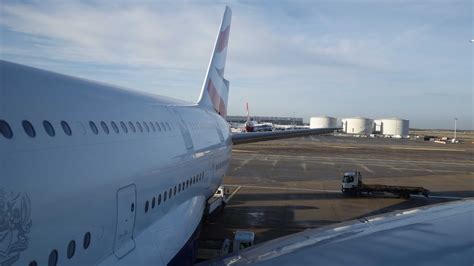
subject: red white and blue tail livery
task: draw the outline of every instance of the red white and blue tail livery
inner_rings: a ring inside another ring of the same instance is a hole
[[[225,118],[227,114],[227,109],[229,89],[229,81],[224,78],[225,66],[231,22],[232,10],[227,6],[226,8],[217,39],[216,40],[213,52],[205,79],[203,85],[200,98],[198,104],[199,106],[207,108],[208,107],[212,108],[223,117]]]

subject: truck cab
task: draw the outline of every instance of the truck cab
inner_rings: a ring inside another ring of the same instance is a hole
[[[362,176],[360,172],[358,171],[352,171],[348,172],[345,172],[343,178],[341,186],[341,191],[344,193],[350,193],[354,191],[356,189],[361,187],[362,183]]]

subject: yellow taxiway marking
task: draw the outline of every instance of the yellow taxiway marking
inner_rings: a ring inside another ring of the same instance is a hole
[[[233,149],[232,152],[236,152],[247,153],[254,153],[255,151],[241,150]]]
[[[434,196],[428,196],[428,198],[433,198],[444,199],[448,199],[459,200],[466,199],[461,197],[444,196],[432,195]],[[411,195],[411,197],[424,197],[426,196],[420,195]]]
[[[234,171],[236,171],[242,168],[246,165],[251,161],[253,160],[255,156],[251,156],[253,157],[247,158],[245,160],[244,159],[240,165],[234,168]]]
[[[326,147],[332,148],[347,149],[355,149],[360,147],[350,146],[343,146],[333,145],[329,145]]]
[[[259,186],[239,185],[225,185],[223,186],[232,187],[237,187],[234,191],[227,199],[227,204],[233,196],[242,188],[248,188],[267,189],[284,190],[301,191],[322,192],[337,193],[341,193],[341,191],[335,190],[321,190],[317,189],[295,188],[282,187],[264,186]],[[428,197],[428,198],[449,199],[458,200],[465,199],[462,197],[444,196],[442,195],[433,195]],[[420,195],[410,195],[413,197],[424,197],[426,196]]]
[[[319,156],[311,156],[305,155],[304,157],[306,161],[315,161],[321,163],[325,161],[338,162],[350,160],[354,163],[359,163],[372,164],[372,162],[377,163],[384,163],[385,166],[388,163],[406,163],[410,164],[439,165],[449,165],[470,166],[471,161],[457,162],[444,162],[434,161],[412,160],[380,159],[362,158],[358,158],[338,156],[325,156],[327,157]],[[269,158],[276,157],[279,159],[302,160],[303,156],[295,155],[286,155],[264,154],[255,154],[253,160],[261,160],[262,156]],[[237,155],[232,159],[237,160],[244,160]]]
[[[228,203],[236,193],[240,190],[241,186],[239,186],[232,192],[234,193],[230,193],[232,194],[227,198],[226,203]]]
[[[371,173],[374,173],[374,171],[373,171],[369,168],[363,164],[359,164],[360,167],[367,171]]]
[[[442,148],[438,148],[420,147],[389,147],[390,149],[403,150],[413,150],[430,151],[449,151],[462,152],[466,152],[466,150],[462,149],[456,149]]]
[[[319,192],[323,192],[338,193],[342,191],[337,190],[324,190],[316,189],[298,188],[284,187],[264,186],[260,186],[240,185],[225,185],[224,183],[224,187],[238,187],[238,189],[243,188],[247,188],[266,189],[284,190],[303,191]]]

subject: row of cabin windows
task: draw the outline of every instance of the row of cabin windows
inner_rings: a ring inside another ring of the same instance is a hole
[[[125,133],[132,132],[132,133],[139,132],[152,132],[171,131],[172,129],[168,122],[133,122],[129,121],[127,122],[121,121],[117,124],[115,121],[110,122],[111,128],[117,135],[121,131]],[[107,123],[102,120],[99,124],[103,132],[107,134],[111,132]],[[98,127],[94,121],[89,121],[90,128],[95,135],[99,134],[99,130]]]
[[[48,266],[54,266],[58,265],[58,262],[60,258],[60,255],[57,249],[53,249],[50,253],[48,259]],[[67,259],[72,259],[76,253],[76,244],[75,240],[70,240],[67,246],[66,255]],[[84,250],[86,250],[90,247],[91,241],[91,234],[90,232],[86,232],[83,237],[82,246]],[[29,263],[29,266],[38,266],[38,264],[36,260],[34,260]],[[64,264],[64,261],[61,263],[59,264]]]
[[[168,122],[136,122],[134,123],[130,121],[126,122],[121,121],[117,124],[116,122],[110,121],[111,131],[108,124],[102,120],[99,124],[103,132],[108,134],[112,131],[118,134],[121,131],[125,133],[132,132],[152,132],[171,131],[172,129]],[[13,136],[13,132],[9,124],[4,120],[0,120],[0,135],[10,140]],[[32,138],[36,137],[36,131],[34,127],[31,122],[27,120],[23,120],[22,124],[25,134]],[[53,137],[56,135],[56,131],[53,125],[49,121],[45,120],[42,123],[44,131],[50,136]],[[70,125],[65,121],[60,121],[60,125],[64,133],[68,136],[72,136],[72,131]],[[90,128],[95,135],[99,134],[99,130],[95,122],[89,121]]]
[[[156,205],[160,205],[163,201],[163,203],[170,199],[174,196],[176,196],[176,194],[181,192],[198,182],[200,182],[205,179],[204,178],[204,172],[202,172],[198,174],[189,179],[178,184],[168,190],[166,190],[162,193],[160,193],[157,197],[153,197],[151,201],[151,208],[154,209]],[[150,205],[148,199],[145,203],[145,213],[147,213],[149,209]]]

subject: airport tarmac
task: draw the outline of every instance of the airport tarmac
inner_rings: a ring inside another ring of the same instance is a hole
[[[469,143],[445,145],[421,141],[390,139],[381,139],[323,136],[308,137],[264,142],[234,146],[232,162],[224,180],[229,200],[224,211],[212,217],[204,224],[201,234],[201,239],[214,239],[231,238],[234,230],[250,230],[256,233],[255,242],[258,243],[307,229],[383,213],[474,196],[474,186],[473,145]],[[416,197],[407,200],[389,196],[371,196],[352,198],[343,196],[340,191],[340,184],[343,173],[350,170],[358,170],[362,172],[364,182],[370,184],[422,186],[432,191],[430,198]]]

